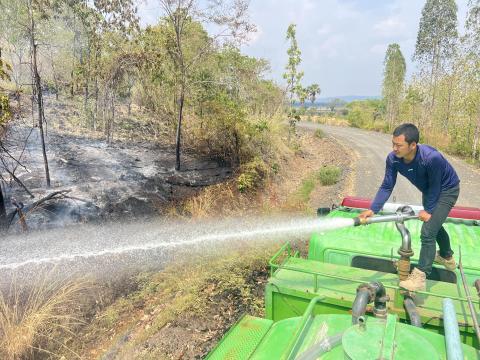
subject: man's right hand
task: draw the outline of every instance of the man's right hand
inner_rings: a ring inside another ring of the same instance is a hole
[[[362,219],[365,219],[373,216],[374,214],[374,212],[372,210],[368,209],[369,210],[364,210],[364,211],[360,213],[358,217]]]

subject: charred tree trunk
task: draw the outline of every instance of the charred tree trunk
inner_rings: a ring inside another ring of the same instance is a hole
[[[37,45],[35,42],[35,23],[33,15],[33,6],[31,1],[29,1],[30,29],[30,42],[32,54],[32,61],[33,83],[34,91],[36,94],[37,99],[38,117],[38,124],[40,132],[41,144],[42,148],[42,152],[44,163],[46,182],[48,189],[50,186],[50,179],[48,161],[46,151],[45,138],[43,125],[44,121],[44,113],[42,93],[41,84],[41,80],[40,76],[38,72],[37,61]]]
[[[184,98],[185,92],[185,86],[183,80],[182,83],[179,101],[178,118],[178,123],[176,135],[176,163],[175,168],[178,172],[180,169],[180,162],[181,140],[181,129],[183,117]]]
[[[3,197],[3,188],[1,182],[0,184],[0,234],[6,231],[8,226],[6,208],[4,195]]]

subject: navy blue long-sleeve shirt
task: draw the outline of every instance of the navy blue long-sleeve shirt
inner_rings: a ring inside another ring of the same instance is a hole
[[[421,144],[417,146],[417,151],[414,159],[408,164],[404,162],[403,158],[397,158],[393,152],[389,153],[386,160],[386,167],[384,179],[371,205],[371,210],[377,213],[383,206],[390,196],[396,183],[397,172],[404,176],[425,195],[424,208],[428,213],[432,213],[437,204],[441,192],[459,185],[460,181],[454,169],[441,153],[431,146]]]

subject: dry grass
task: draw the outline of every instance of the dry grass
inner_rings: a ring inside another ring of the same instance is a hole
[[[214,213],[219,210],[220,205],[226,202],[234,202],[237,195],[234,192],[230,183],[223,183],[221,184],[213,185],[206,188],[197,195],[187,200],[183,207],[183,212],[193,218],[206,218],[210,216]]]
[[[83,280],[77,280],[61,281],[52,279],[51,275],[46,275],[33,288],[20,290],[15,285],[11,286],[10,291],[6,295],[0,292],[0,358],[5,359],[18,359],[33,356],[35,352],[51,352],[46,349],[52,346],[42,347],[57,342],[59,347],[64,347],[57,339],[58,335],[71,332],[72,327],[80,322],[76,315],[79,308],[78,299],[83,297],[86,290],[90,287],[89,283]],[[73,353],[72,353],[72,357],[80,357]]]
[[[347,127],[351,126],[350,125],[348,121],[346,119],[333,116],[323,116],[313,115],[315,116],[310,116],[310,118],[304,117],[306,118],[302,118],[302,120],[307,120],[312,122],[317,123],[328,125]]]

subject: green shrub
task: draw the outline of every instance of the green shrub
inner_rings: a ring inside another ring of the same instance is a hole
[[[326,136],[323,130],[319,129],[316,129],[314,133],[314,136],[320,139],[324,138]]]
[[[322,185],[326,186],[336,184],[339,180],[339,178],[341,174],[341,169],[335,166],[327,166],[318,171],[318,178]]]
[[[237,187],[240,192],[244,192],[255,189],[262,185],[264,181],[268,174],[268,168],[264,161],[261,158],[257,157],[253,160],[242,167],[242,171],[241,175],[237,178]]]
[[[315,188],[316,182],[313,176],[308,178],[303,180],[300,187],[297,192],[297,193],[299,200],[303,202],[303,203],[307,203],[309,201],[311,193]]]

